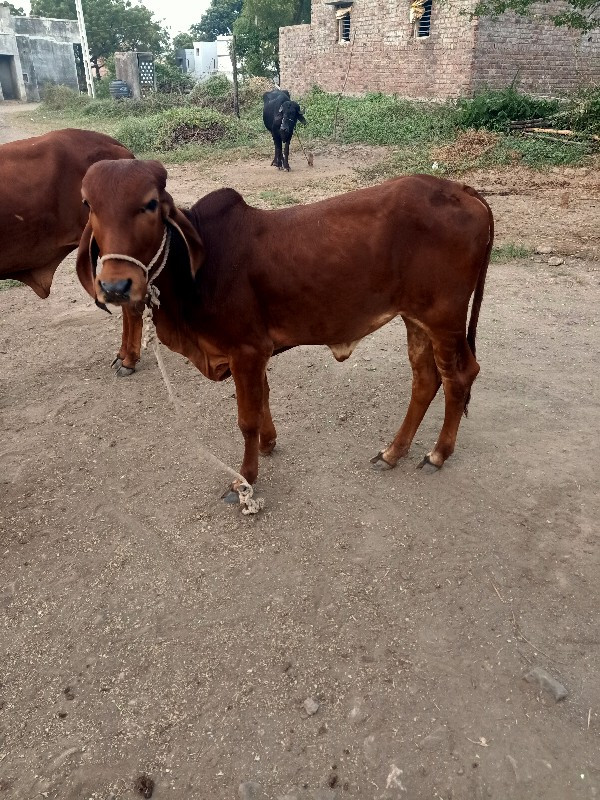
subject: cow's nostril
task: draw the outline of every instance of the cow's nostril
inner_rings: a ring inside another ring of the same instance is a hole
[[[100,281],[100,286],[103,292],[107,295],[114,295],[127,296],[132,284],[132,279],[126,279],[113,282],[108,282]]]

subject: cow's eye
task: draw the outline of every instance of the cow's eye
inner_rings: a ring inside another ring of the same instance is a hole
[[[85,199],[83,199],[82,202],[82,204],[88,208],[90,208],[89,202]]]
[[[143,212],[148,211],[153,212],[158,206],[158,200],[154,199],[152,199],[140,210]]]

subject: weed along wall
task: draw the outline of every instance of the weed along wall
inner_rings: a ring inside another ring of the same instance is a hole
[[[353,94],[381,92],[412,98],[450,98],[468,95],[483,85],[501,89],[517,77],[517,85],[537,94],[559,93],[600,81],[600,32],[582,35],[546,22],[527,22],[507,13],[497,20],[471,20],[469,16],[474,0],[449,3],[441,0],[330,0],[312,0],[311,23],[280,28],[281,84],[298,95],[317,85],[326,91]]]

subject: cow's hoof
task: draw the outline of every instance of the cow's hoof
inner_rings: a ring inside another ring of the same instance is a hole
[[[276,440],[269,441],[265,446],[260,446],[259,451],[262,456],[269,456],[273,451],[276,445]]]
[[[288,172],[290,172],[290,168],[291,167],[287,166],[283,168]]]
[[[110,366],[116,370],[118,370],[122,365],[122,359],[118,356],[112,361]]]
[[[239,504],[240,501],[238,492],[232,489],[227,490],[220,498],[227,504]]]
[[[426,474],[433,474],[439,471],[441,468],[436,465],[430,460],[429,455],[426,455],[421,462],[417,465],[417,469],[422,470]]]
[[[383,457],[383,451],[380,451],[377,455],[370,459],[371,464],[373,469],[377,471],[386,471],[392,469],[396,465],[389,464]]]

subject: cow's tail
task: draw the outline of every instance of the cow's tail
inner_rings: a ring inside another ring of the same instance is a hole
[[[492,212],[490,206],[482,196],[476,191],[471,189],[469,193],[478,199],[486,208],[488,212],[489,224],[489,238],[483,262],[481,266],[474,292],[471,309],[471,313],[467,333],[467,341],[474,357],[476,356],[476,333],[481,305],[484,293],[484,289],[488,266],[490,261],[494,237],[494,221]],[[470,389],[465,400],[464,411],[466,417],[468,413],[468,406],[471,396]]]

